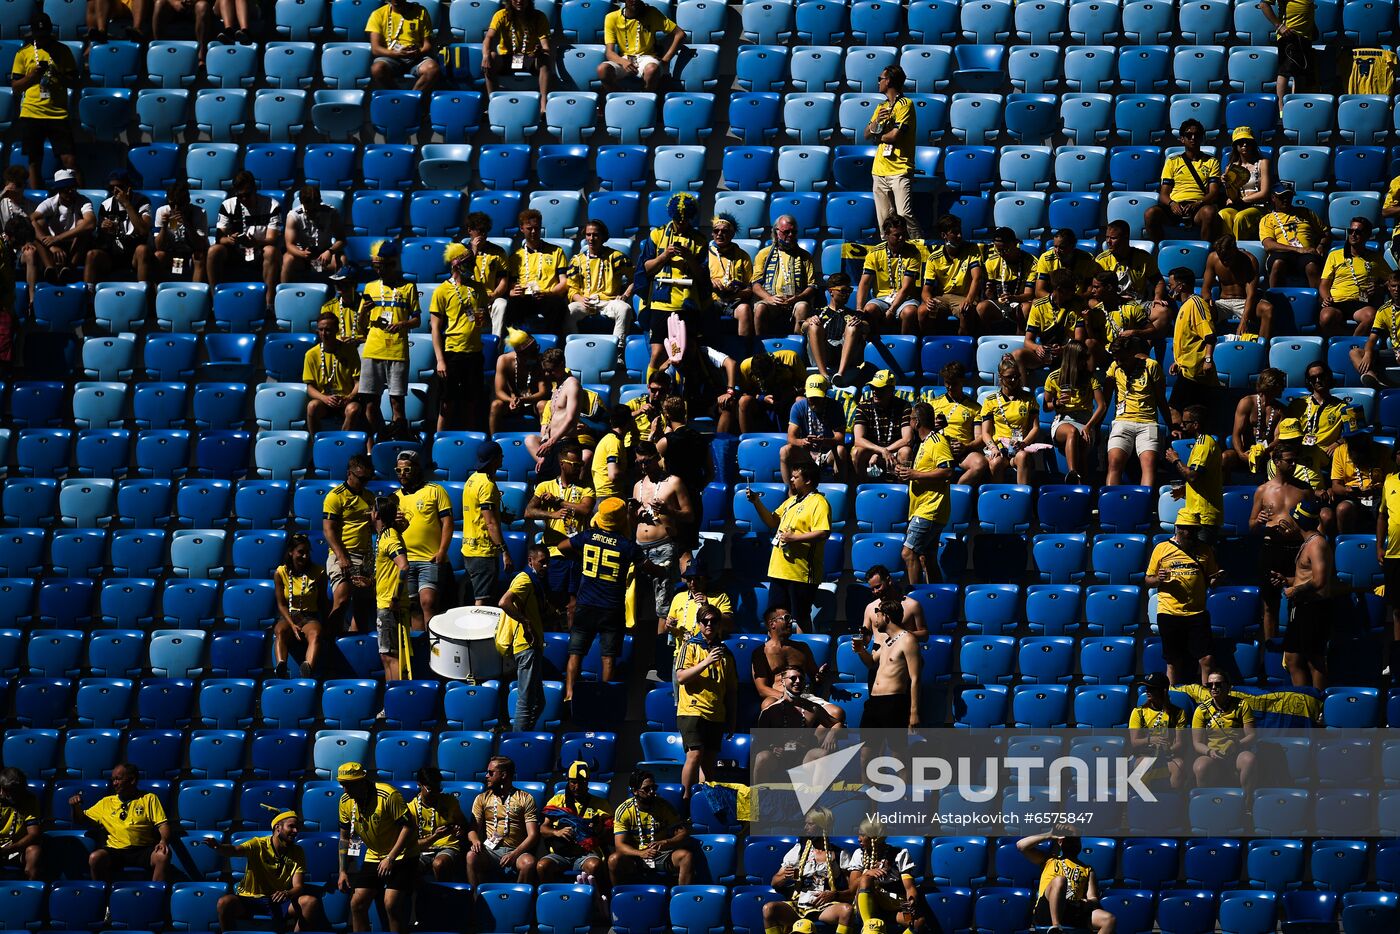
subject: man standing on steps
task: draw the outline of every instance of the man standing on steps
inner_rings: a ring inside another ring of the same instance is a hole
[[[876,147],[875,161],[872,167],[873,189],[877,215],[877,226],[881,227],[890,215],[899,215],[906,219],[909,239],[919,239],[921,235],[914,212],[912,194],[916,126],[911,101],[904,93],[906,74],[900,66],[891,64],[882,70],[877,80],[877,89],[887,100],[877,106],[870,122],[864,130],[865,139]]]
[[[874,613],[875,632],[868,638],[863,630],[858,632],[853,646],[858,656],[875,673],[861,722],[879,725],[890,733],[886,743],[869,743],[862,749],[862,767],[881,752],[881,745],[887,745],[892,756],[902,760],[909,743],[898,731],[906,728],[911,732],[920,725],[919,708],[920,677],[922,660],[917,639],[904,628],[903,603],[895,598],[881,602]]]

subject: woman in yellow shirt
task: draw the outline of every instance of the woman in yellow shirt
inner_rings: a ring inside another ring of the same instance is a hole
[[[552,55],[549,21],[544,13],[535,9],[534,0],[506,0],[493,17],[484,35],[482,46],[482,71],[488,95],[495,90],[496,76],[505,73],[536,73],[538,77],[540,115],[544,116],[549,88]]]
[[[1088,349],[1080,340],[1070,340],[1064,347],[1059,368],[1048,375],[1044,385],[1044,406],[1055,414],[1051,429],[1052,442],[1063,451],[1067,466],[1066,483],[1079,483],[1082,477],[1088,452],[1094,446],[1098,429],[1107,414],[1106,394],[1102,382],[1094,371]]]
[[[999,390],[984,401],[980,411],[988,465],[993,482],[1001,482],[1008,464],[1015,464],[1017,483],[1029,484],[1033,468],[1032,454],[1025,449],[1037,442],[1040,433],[1039,408],[1033,395],[1024,389],[1020,370],[1010,354],[1003,357],[998,369]]]
[[[302,534],[295,534],[288,537],[283,563],[273,571],[278,619],[273,628],[275,668],[285,668],[287,677],[294,677],[290,661],[290,653],[294,644],[303,646],[303,660],[298,671],[302,677],[309,678],[313,674],[322,636],[323,601],[327,584],[325,569],[311,561],[309,538]]]

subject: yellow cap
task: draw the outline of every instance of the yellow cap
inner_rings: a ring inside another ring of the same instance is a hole
[[[826,378],[819,375],[812,375],[807,378],[805,386],[805,396],[808,398],[822,398],[826,397],[829,387],[829,382]]]
[[[1301,439],[1304,435],[1300,421],[1295,418],[1285,418],[1279,422],[1277,433],[1276,440],[1280,441]]]
[[[567,779],[580,779],[586,781],[589,776],[589,767],[584,761],[574,761],[569,768],[567,774]]]
[[[341,782],[354,781],[359,781],[367,778],[368,774],[363,765],[357,762],[347,762],[340,765],[337,771],[337,780]]]
[[[453,242],[445,248],[443,256],[446,263],[450,266],[462,258],[468,255],[468,248],[462,244]]]
[[[618,497],[610,497],[600,502],[592,522],[594,527],[604,532],[619,532],[623,529],[626,519],[626,503]]]
[[[896,381],[894,376],[890,370],[886,369],[882,369],[875,373],[868,383],[871,388],[883,388],[889,386],[894,385]]]
[[[813,934],[814,928],[811,919],[800,918],[795,920],[792,926],[792,931],[796,934]]]
[[[508,328],[506,336],[506,344],[516,350],[533,345],[535,342],[533,337],[528,333],[522,330],[515,328]]]
[[[1252,129],[1248,126],[1241,126],[1234,129],[1231,136],[1232,142],[1238,142],[1242,140],[1254,140],[1255,138]]]
[[[289,819],[293,819],[298,817],[295,811],[288,810],[280,812],[273,817],[270,825],[272,829],[276,829],[277,825],[283,821]]]
[[[371,251],[371,258],[375,260],[380,260],[400,257],[402,250],[401,244],[397,240],[388,239],[376,241],[372,244]]]

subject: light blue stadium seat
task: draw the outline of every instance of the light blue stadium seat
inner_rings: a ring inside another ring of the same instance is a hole
[[[1064,146],[1055,150],[1053,168],[1056,187],[1062,190],[1082,192],[1102,190],[1107,185],[1109,156],[1107,150],[1102,147]]]
[[[187,87],[195,83],[199,70],[197,66],[198,45],[191,41],[153,41],[148,48],[146,55],[146,69],[149,83],[158,87],[170,88]],[[256,69],[250,67],[246,72],[250,83]],[[248,65],[252,64],[252,50],[248,49]],[[209,59],[211,65],[215,57],[212,48]]]
[[[875,45],[897,43],[903,36],[903,17],[900,5],[878,0],[857,0],[851,6],[849,32],[852,43]]]
[[[114,140],[126,131],[133,113],[132,91],[124,88],[102,88],[90,87],[83,89],[78,99],[78,110],[79,122],[98,140]]]
[[[239,158],[239,145],[232,143],[208,143],[193,145],[189,148],[186,158],[185,169],[187,179],[191,187],[225,189],[229,187]]]
[[[664,190],[699,190],[703,177],[705,154],[704,148],[700,146],[660,146],[655,149],[653,159],[653,172],[657,188]]]
[[[274,29],[280,37],[296,41],[305,41],[321,37],[326,30],[325,24],[327,5],[326,0],[277,0],[274,7]]]
[[[1114,49],[1109,46],[1074,46],[1066,50],[1063,65],[1063,83],[1067,91],[1097,93],[1112,89],[1116,57]],[[1083,0],[1071,8],[1082,6],[1088,0]]]
[[[863,93],[875,93],[877,89],[877,79],[882,70],[896,61],[900,51],[892,46],[855,46],[848,49],[845,57],[844,70],[846,82],[851,90]]]
[[[674,21],[685,31],[691,42],[707,44],[722,42],[727,30],[727,9],[725,5],[714,0],[689,0],[676,6]],[[595,40],[582,38],[575,40],[583,42],[602,41],[601,27]],[[801,7],[799,4],[797,12],[800,29]],[[564,30],[567,37],[569,26],[565,21]],[[561,14],[569,8],[567,4]]]
[[[1098,45],[1117,38],[1120,21],[1121,5],[1115,0],[1082,0],[1069,5],[1067,21],[1070,38],[1072,42],[1094,45]]]
[[[217,143],[227,144],[242,135],[247,125],[246,112],[249,91],[241,89],[207,89],[197,92],[194,105],[194,120],[196,129]],[[207,184],[199,187],[212,187]]]
[[[483,0],[459,0],[448,5],[448,22],[450,31],[456,40],[474,40],[485,33],[498,7]],[[561,9],[561,18],[567,8],[570,4]],[[363,29],[363,23],[359,23],[359,28]],[[332,6],[333,12],[338,3]]]
[[[330,42],[321,47],[319,59],[321,72],[325,86],[332,89],[351,90],[367,87],[373,57],[367,42]]]
[[[411,90],[374,90],[370,95],[369,114],[370,123],[387,143],[406,143],[409,137],[418,135],[421,127],[424,101],[422,92]]]
[[[680,93],[672,92],[666,96],[662,109],[662,127],[668,138],[679,144],[692,144],[699,143],[710,135],[712,116],[715,104],[715,95],[707,93]]]
[[[1388,131],[1387,120],[1389,115],[1386,98],[1378,95],[1363,95],[1343,94],[1338,99],[1336,117],[1338,133],[1342,142],[1355,145],[1377,145],[1382,143]]]
[[[778,187],[791,191],[819,191],[827,188],[832,151],[826,146],[783,146],[778,149],[777,166]]]
[[[953,95],[949,112],[950,126],[953,136],[962,142],[975,145],[993,141],[1000,131],[1003,102],[998,96],[989,94],[960,93]]]
[[[578,90],[586,90],[595,89],[601,86],[596,74],[598,66],[607,59],[602,45],[579,44],[568,47],[561,57],[564,77],[569,85]]]
[[[1013,12],[1012,4],[1003,0],[977,0],[962,5],[960,19],[963,38],[968,43],[1004,43],[1011,37]]]
[[[1125,47],[1119,50],[1118,59],[1119,81],[1126,92],[1136,94],[1148,94],[1165,91],[1170,83],[1171,65],[1171,49],[1164,45],[1141,45]]]
[[[1192,44],[1205,45],[1224,43],[1232,39],[1232,5],[1224,0],[1185,0],[1178,12],[1179,29],[1184,39]]]
[[[269,86],[281,88],[309,88],[314,81],[317,47],[310,41],[268,42],[263,59],[263,70]]]
[[[837,120],[837,102],[835,94],[823,93],[788,94],[783,100],[782,121],[789,135],[802,145],[814,145],[827,142],[832,138]]]
[[[1381,227],[1381,195],[1377,192],[1336,192],[1329,197],[1327,219],[1335,241],[1340,241],[1353,217],[1364,217],[1370,220],[1373,229]]]
[[[1282,114],[1283,135],[1289,142],[1309,146],[1327,142],[1332,135],[1333,114],[1336,108],[1331,95],[1309,94],[1290,94],[1285,98]]]
[[[1342,32],[1345,38],[1361,46],[1371,46],[1390,43],[1395,37],[1396,7],[1394,0],[1347,0],[1342,6]]]
[[[1059,100],[1052,94],[1012,94],[1006,99],[1004,114],[1007,135],[1018,142],[1038,145],[1047,142],[1058,130],[1057,112]]]
[[[1120,137],[1132,145],[1145,145],[1164,138],[1166,134],[1165,128],[1168,124],[1167,98],[1160,94],[1123,94],[1116,99],[1114,109],[1114,121]]]
[[[1025,191],[997,192],[993,207],[993,217],[995,226],[1006,226],[1016,231],[1018,237],[1025,239],[1038,239],[1045,233],[1047,200],[1047,195],[1041,192]]]
[[[151,140],[171,140],[184,131],[187,124],[186,116],[190,91],[182,89],[145,89],[138,92],[135,103],[136,120],[140,130],[150,136]]]
[[[253,102],[254,127],[271,141],[289,141],[295,139],[304,128],[307,105],[307,92],[295,89],[264,89],[258,91]]]
[[[597,112],[597,95],[590,92],[551,92],[546,104],[546,129],[563,143],[579,143],[594,135]]]
[[[364,92],[352,89],[319,89],[314,92],[310,115],[311,123],[322,136],[334,141],[345,141],[358,134],[365,123]]]
[[[1060,110],[1061,123],[1070,142],[1076,145],[1090,145],[1107,141],[1112,130],[1114,111],[1113,97],[1108,94],[1094,93],[1075,93],[1062,96]]]
[[[723,191],[716,194],[715,203],[716,213],[728,213],[735,216],[740,236],[759,236],[766,229],[767,203],[767,194],[757,191]]]
[[[1135,44],[1153,44],[1168,42],[1174,29],[1173,5],[1162,0],[1130,0],[1122,7],[1121,20],[1121,34],[1127,42]]]
[[[744,91],[784,91],[789,71],[788,50],[782,46],[757,45],[740,48],[736,63],[736,82]]]
[[[969,92],[991,92],[999,90],[1004,82],[1006,49],[1001,45],[993,44],[963,45],[954,46],[955,70],[953,76],[954,86]]]
[[[553,237],[572,237],[577,235],[583,220],[583,200],[578,191],[536,191],[530,195],[528,205],[530,209],[541,211],[544,231]]]
[[[1264,93],[1273,89],[1278,71],[1278,52],[1272,48],[1236,47],[1230,50],[1227,68],[1228,81],[1232,90],[1250,93]],[[1216,7],[1224,4],[1202,0],[1198,5]]]
[[[1012,88],[1017,91],[1037,94],[1052,91],[1059,83],[1061,71],[1058,49],[1053,46],[1041,45],[1037,46],[1014,46],[1009,55],[1007,69]],[[1042,0],[1042,5],[1046,5],[1046,0]]]
[[[876,219],[873,196],[865,192],[859,193],[834,193],[827,196],[825,215],[829,235],[851,241],[874,238],[876,231]]]
[[[794,6],[790,0],[752,0],[742,6],[741,13],[742,35],[745,40],[752,43],[773,45],[786,42],[791,36],[794,17]]]
[[[1212,45],[1178,46],[1173,53],[1172,66],[1175,88],[1188,93],[1217,93],[1223,89],[1227,66],[1227,52],[1224,46]]]
[[[1030,3],[1016,4],[1014,18],[1017,39],[1024,42],[1043,44],[1056,43],[1064,40],[1067,29],[1067,10],[1068,4],[1059,0],[1036,0]]]
[[[639,144],[654,133],[657,110],[657,95],[653,93],[616,93],[608,95],[604,105],[604,128],[609,137],[623,144]]]

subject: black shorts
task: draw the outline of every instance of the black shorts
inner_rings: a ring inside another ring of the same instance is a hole
[[[1270,582],[1270,571],[1275,572],[1290,578],[1294,570],[1298,546],[1271,536],[1265,535],[1260,552],[1260,577],[1259,586],[1262,593],[1275,599],[1279,596],[1281,590]]]
[[[1092,912],[1091,906],[1082,901],[1067,900],[1059,911],[1059,923],[1062,928],[1089,929]],[[1043,927],[1051,925],[1048,900],[1042,898],[1037,901],[1033,914],[1033,921],[1036,926]]]
[[[1159,612],[1157,617],[1164,658],[1170,661],[1185,659],[1197,660],[1210,654],[1211,631],[1208,613],[1179,616]]]
[[[19,117],[16,122],[19,132],[22,150],[29,162],[38,162],[43,158],[45,141],[50,143],[56,157],[75,155],[74,139],[69,119]]]
[[[1271,270],[1273,266],[1279,264],[1283,265],[1285,274],[1298,277],[1305,277],[1309,264],[1314,264],[1321,268],[1324,258],[1316,253],[1301,254],[1289,251],[1274,251],[1267,254],[1266,259],[1266,266]]]
[[[568,313],[568,302],[566,297],[552,294],[539,297],[521,296],[508,297],[506,301],[505,320],[506,324],[528,330],[542,327],[550,333],[563,333]]]
[[[1193,405],[1201,405],[1210,408],[1214,402],[1217,394],[1213,388],[1203,383],[1178,375],[1173,386],[1168,406],[1175,411],[1180,412]]]
[[[599,640],[601,656],[618,659],[622,654],[625,626],[623,608],[605,609],[580,604],[575,610],[573,625],[569,635],[568,652],[570,656],[587,656],[595,634]]]
[[[872,695],[867,698],[862,715],[862,723],[872,726],[877,725],[882,728],[903,728],[909,726],[910,696],[906,693],[890,695]]]
[[[135,239],[109,237],[97,239],[93,244],[94,249],[106,254],[115,266],[119,268],[127,268],[133,266],[135,250],[141,242]]]
[[[1387,602],[1391,607],[1400,606],[1400,558],[1384,558],[1382,562],[1384,577],[1385,594]]]
[[[366,889],[374,891],[389,890],[413,890],[418,873],[418,863],[416,859],[403,858],[397,861],[388,876],[379,876],[377,861],[365,860],[360,869],[350,875],[350,882],[352,889]]]
[[[1302,600],[1290,601],[1288,624],[1283,636],[1282,647],[1284,652],[1300,654],[1308,657],[1325,659],[1329,641],[1333,614],[1336,606],[1330,599]]]
[[[718,751],[722,743],[725,730],[725,724],[696,716],[677,716],[677,725],[682,741],[683,747],[686,751],[697,749]]]
[[[1296,34],[1277,39],[1278,61],[1278,72],[1280,76],[1296,78],[1310,78],[1313,72],[1313,48],[1310,40]]]
[[[115,848],[108,848],[107,852],[115,870],[134,868],[141,870],[149,870],[151,866],[151,860],[154,846],[138,846],[137,847]]]
[[[446,367],[446,377],[442,385],[443,398],[459,406],[470,405],[482,395],[484,356],[481,352],[466,352],[446,351],[444,355]]]
[[[1353,519],[1363,528],[1368,528],[1374,525],[1377,515],[1376,507],[1363,502],[1361,497],[1358,493],[1336,498],[1333,503],[1334,507],[1341,502],[1351,503]],[[1370,498],[1372,504],[1376,503],[1376,498],[1374,494]]]

